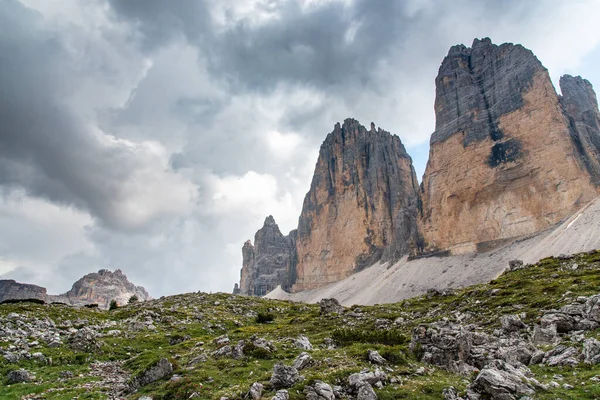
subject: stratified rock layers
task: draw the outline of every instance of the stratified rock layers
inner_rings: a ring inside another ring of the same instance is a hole
[[[281,285],[284,290],[289,291],[291,287],[295,273],[295,231],[291,232],[289,236],[284,236],[272,216],[267,216],[263,226],[255,235],[255,242],[254,247],[249,240],[244,245],[242,249],[243,261],[239,290],[239,294],[261,296]]]
[[[589,103],[573,101],[568,93],[561,103],[547,72],[531,51],[514,44],[493,45],[489,39],[476,40],[471,49],[462,45],[452,47],[441,65],[436,81],[436,129],[431,138],[430,155],[422,185],[422,204],[420,226],[427,250],[450,250],[453,254],[481,250],[504,240],[541,231],[567,217],[598,194],[589,171],[594,168],[586,165],[584,151],[592,149],[587,142],[580,146],[579,138],[588,134],[578,133],[584,126],[593,125]],[[562,102],[574,115],[571,123]],[[592,98],[585,87],[582,91]]]
[[[407,253],[416,233],[417,181],[412,162],[399,138],[372,125],[369,131],[356,120],[346,119],[343,125],[336,124],[333,132],[328,135],[321,147],[310,189],[305,198],[299,222],[296,247],[297,255],[296,278],[293,291],[312,289],[337,281],[382,259],[393,259]]]

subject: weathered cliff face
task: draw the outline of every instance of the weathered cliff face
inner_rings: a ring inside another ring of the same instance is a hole
[[[596,95],[590,82],[580,77],[574,77],[569,75],[565,75],[560,78],[560,87],[562,93],[561,100],[570,122],[576,145],[583,158],[586,167],[591,175],[593,180],[596,184],[600,184],[600,114]]]
[[[0,280],[0,303],[7,300],[16,300],[35,299],[47,302],[48,300],[47,290],[44,288],[36,285],[19,283],[13,280]]]
[[[506,239],[541,231],[567,217],[598,194],[584,161],[577,139],[564,108],[573,110],[576,128],[578,120],[589,122],[589,101],[571,101],[582,96],[565,95],[562,105],[546,70],[531,52],[518,44],[493,45],[489,39],[476,40],[471,49],[462,45],[452,47],[441,65],[436,81],[436,129],[431,138],[430,156],[422,184],[422,204],[420,226],[427,250],[448,249],[455,253],[483,250]]]
[[[254,247],[249,240],[244,245],[242,249],[243,263],[240,283],[237,293],[245,295],[263,295],[280,285],[286,290],[290,290],[295,273],[295,231],[291,232],[289,236],[284,236],[272,216],[267,216],[263,226],[255,235]]]
[[[150,295],[143,287],[135,285],[128,280],[126,275],[118,269],[113,272],[103,269],[95,273],[91,273],[84,276],[73,284],[72,288],[66,293],[55,297],[55,301],[62,301],[72,305],[80,305],[96,303],[102,308],[108,308],[111,300],[115,300],[119,305],[125,305],[133,295],[137,296],[139,301],[143,301],[151,299]]]
[[[338,123],[322,144],[310,189],[305,198],[299,222],[296,247],[297,253],[296,280],[292,290],[297,291],[316,288],[341,279],[380,260],[396,258],[407,252],[416,232],[417,181],[411,160],[399,138],[379,129],[372,125],[370,131],[353,119],[347,119],[342,126]]]

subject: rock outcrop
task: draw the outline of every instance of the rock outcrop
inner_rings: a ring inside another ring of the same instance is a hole
[[[565,94],[561,102],[553,86],[548,73],[532,52],[519,45],[507,44],[496,46],[488,39],[476,40],[470,49],[462,45],[452,47],[441,65],[436,81],[436,129],[430,140],[430,155],[421,189],[422,205],[420,225],[425,243],[425,251],[448,250],[454,254],[486,250],[509,239],[541,231],[561,221],[599,194],[592,174],[597,162],[594,125],[594,96],[590,86],[573,78],[564,78]]]
[[[48,301],[47,289],[36,285],[19,283],[14,280],[0,280],[0,303],[9,300],[26,300],[31,299],[40,300],[46,302]]]
[[[265,220],[263,227],[255,234],[254,246],[248,240],[242,248],[243,264],[238,294],[262,296],[281,285],[284,290],[289,291],[293,282],[295,271],[295,241],[296,231],[292,231],[288,236],[284,236],[272,216],[268,216]]]
[[[115,300],[120,305],[125,305],[134,294],[140,301],[152,299],[144,287],[133,285],[120,270],[112,271],[103,269],[95,273],[91,273],[86,275],[73,284],[72,289],[61,295],[48,295],[46,288],[30,284],[19,283],[13,280],[0,280],[0,302],[11,300],[27,300],[32,299],[47,302],[59,302],[77,306],[81,306],[89,304],[98,304],[100,308],[108,308],[111,301]]]
[[[370,131],[353,119],[347,119],[342,126],[338,123],[322,144],[310,189],[305,198],[299,222],[296,250],[298,258],[296,281],[293,290],[297,291],[316,288],[339,280],[378,261],[396,259],[407,252],[416,235],[417,191],[417,181],[412,162],[399,138],[381,129],[376,129],[372,123]]]

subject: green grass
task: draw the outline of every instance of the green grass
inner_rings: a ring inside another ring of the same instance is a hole
[[[164,356],[175,364],[175,372],[183,378],[177,382],[161,381],[149,385],[129,397],[135,399],[150,393],[155,400],[186,398],[193,392],[200,392],[200,398],[215,399],[225,396],[240,400],[255,380],[265,385],[264,399],[275,394],[268,383],[275,362],[291,363],[301,351],[294,347],[293,339],[302,334],[308,336],[315,350],[310,351],[314,364],[300,373],[307,379],[290,389],[291,399],[304,399],[303,387],[317,379],[333,384],[342,384],[351,373],[373,367],[365,357],[369,349],[377,350],[388,361],[389,375],[402,383],[390,384],[377,392],[380,399],[439,399],[443,388],[452,386],[464,392],[469,382],[461,377],[427,365],[426,375],[418,376],[413,372],[422,365],[408,349],[411,332],[418,324],[431,322],[446,317],[452,320],[459,313],[463,324],[476,323],[490,333],[500,325],[500,315],[525,312],[525,323],[532,324],[540,318],[540,310],[561,307],[582,295],[586,296],[600,292],[600,251],[576,256],[568,260],[548,258],[529,268],[504,274],[492,282],[459,290],[454,295],[429,298],[425,296],[387,305],[361,306],[361,319],[345,315],[320,315],[319,306],[229,295],[192,293],[126,305],[111,311],[55,305],[24,303],[0,305],[0,321],[13,311],[29,318],[50,318],[60,327],[68,321],[86,320],[90,326],[114,321],[118,326],[101,329],[105,333],[113,329],[121,330],[121,335],[100,337],[101,349],[90,354],[74,352],[65,344],[57,348],[47,348],[43,342],[30,352],[39,351],[54,361],[51,365],[25,360],[14,366],[0,358],[0,399],[19,399],[27,394],[40,393],[47,399],[95,399],[108,398],[101,392],[88,393],[75,387],[99,379],[89,375],[90,364],[95,361],[125,361],[124,367],[133,377]],[[581,365],[575,369],[532,367],[538,380],[548,383],[556,372],[565,376],[564,382],[575,386],[573,390],[556,389],[550,392],[538,392],[537,399],[600,399],[599,385],[590,385],[589,377],[600,375],[600,368]],[[245,359],[215,358],[210,355],[217,349],[212,340],[226,333],[233,344],[257,335],[272,342],[277,349],[271,353],[246,343]],[[5,378],[9,370],[25,367],[36,374],[37,382],[7,386]],[[156,314],[153,320],[156,330],[129,331],[128,318]],[[375,320],[384,318],[392,321],[401,316],[405,320],[388,330],[375,329]],[[75,378],[68,380],[59,379],[59,373],[66,370],[73,371]],[[329,351],[324,344],[326,338],[333,338],[338,347]],[[190,339],[171,345],[171,338],[186,336]],[[193,365],[189,362],[204,354],[207,360]],[[5,348],[10,344],[0,337],[0,347]],[[580,265],[577,270],[570,269],[573,263]],[[600,331],[588,333],[600,338]]]

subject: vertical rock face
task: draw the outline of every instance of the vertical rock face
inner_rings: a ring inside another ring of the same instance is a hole
[[[493,45],[489,39],[475,40],[470,49],[462,45],[452,47],[441,65],[436,81],[436,129],[431,138],[430,156],[422,184],[422,203],[420,225],[426,250],[448,249],[455,253],[483,250],[506,239],[541,231],[570,215],[598,193],[585,162],[578,137],[590,138],[583,147],[593,150],[592,133],[576,134],[592,125],[591,88],[569,84],[562,105],[547,72],[531,51],[514,44]],[[565,112],[565,108],[573,114],[575,129]]]
[[[569,75],[565,75],[560,78],[560,86],[562,94],[561,101],[570,121],[576,145],[583,156],[584,163],[593,180],[596,184],[600,183],[600,114],[596,95],[590,82],[580,77],[574,77]]]
[[[19,283],[13,280],[0,280],[0,303],[7,300],[14,300],[37,299],[46,302],[48,301],[48,297],[46,288],[30,284]]]
[[[310,189],[305,198],[299,222],[296,247],[297,253],[296,279],[293,290],[297,291],[315,288],[344,278],[351,274],[380,260],[396,258],[407,252],[416,232],[417,181],[411,160],[399,138],[380,129],[376,130],[373,123],[369,131],[354,119],[347,119],[342,126],[338,123],[322,144]]]
[[[241,278],[238,293],[246,295],[263,295],[281,285],[284,290],[290,290],[294,275],[295,259],[295,231],[291,232],[289,236],[284,236],[272,216],[267,216],[263,226],[255,235],[254,247],[249,240],[242,247],[243,265],[241,272]]]

